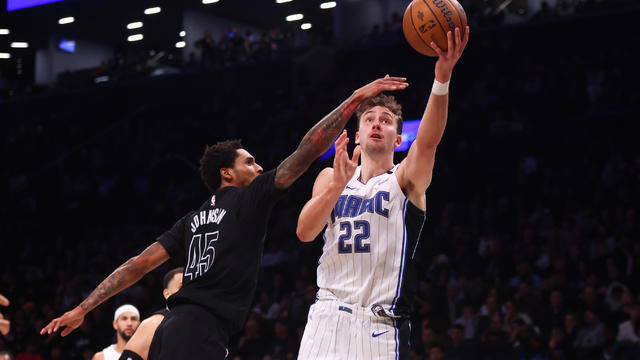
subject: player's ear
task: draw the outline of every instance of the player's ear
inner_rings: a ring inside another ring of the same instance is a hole
[[[165,299],[169,299],[167,298],[171,295],[170,294],[168,289],[164,289],[163,291],[163,295]]]
[[[116,330],[117,332],[117,320],[113,320],[112,325],[115,331]]]
[[[355,145],[359,145],[360,144],[360,140],[359,131],[357,131],[355,135]]]
[[[395,145],[395,147],[397,147],[401,145],[402,141],[402,137],[399,133],[396,138]]]
[[[228,182],[232,182],[233,178],[233,170],[230,168],[221,168],[220,171],[221,179],[224,181]]]

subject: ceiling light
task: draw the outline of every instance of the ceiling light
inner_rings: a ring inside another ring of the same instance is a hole
[[[312,26],[312,24],[310,23],[304,23],[301,25],[301,29],[306,30],[310,29]]]
[[[11,58],[11,55],[8,53],[4,53],[0,52],[0,59],[7,59]]]
[[[325,2],[320,4],[320,8],[323,9],[328,9],[336,7],[336,5],[337,5],[335,1],[331,1],[329,2]]]
[[[218,0],[202,0],[202,4],[210,4],[215,3],[220,1]]]
[[[12,42],[10,45],[10,47],[15,48],[28,48],[28,43],[26,42]]]
[[[63,17],[65,18],[61,18],[58,20],[58,24],[69,24],[74,22],[75,21],[74,17]]]
[[[126,25],[127,29],[135,29],[143,27],[143,22],[137,21],[139,22],[133,22]]]
[[[286,21],[296,21],[300,20],[304,18],[303,14],[293,14],[286,17]]]
[[[185,37],[186,35],[186,31],[182,30],[181,32],[180,30],[179,36],[181,37]]]
[[[128,36],[127,41],[131,42],[138,41],[143,39],[143,34],[136,34]]]
[[[0,35],[9,35],[10,33],[9,29],[1,28],[0,29]]]
[[[276,3],[285,3],[290,2],[293,0],[276,0]]]
[[[183,48],[187,45],[186,44],[184,41],[180,41],[175,44],[176,49],[177,48]]]
[[[153,8],[148,8],[144,10],[144,14],[148,15],[160,13],[161,12],[161,8],[159,7],[151,7]]]

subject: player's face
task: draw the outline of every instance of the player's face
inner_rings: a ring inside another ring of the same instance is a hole
[[[382,106],[376,106],[369,109],[361,116],[359,124],[359,129],[356,135],[356,143],[359,143],[364,151],[368,153],[387,152],[393,152],[393,149],[401,143],[401,136],[397,134],[397,120],[395,115],[388,109]]]
[[[129,340],[139,325],[140,321],[139,317],[133,312],[123,312],[114,323],[114,327],[120,337],[122,337],[125,341]]]
[[[238,155],[235,161],[234,166],[232,170],[234,174],[234,185],[240,188],[248,187],[254,179],[263,172],[263,168],[255,162],[254,157],[247,151],[243,149],[237,149]]]
[[[174,276],[168,283],[166,290],[164,293],[165,294],[165,298],[167,298],[175,293],[182,287],[183,279],[183,275],[182,273],[178,273],[174,275]]]

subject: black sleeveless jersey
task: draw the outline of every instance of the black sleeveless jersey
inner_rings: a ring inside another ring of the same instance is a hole
[[[181,259],[184,264],[183,287],[168,299],[169,307],[184,303],[198,304],[227,322],[230,330],[234,332],[241,329],[253,298],[263,251],[263,247],[269,217],[276,202],[284,193],[275,188],[275,169],[258,176],[247,188],[226,187],[217,191],[196,211],[189,213],[181,219],[169,230],[156,239],[167,251],[172,259],[179,263]]]

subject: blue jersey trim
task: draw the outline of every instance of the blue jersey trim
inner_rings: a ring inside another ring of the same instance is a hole
[[[401,285],[403,280],[405,263],[404,259],[406,251],[406,239],[407,235],[406,228],[406,213],[408,198],[404,198],[402,215],[403,227],[403,231],[402,248],[400,266],[400,270],[396,292],[396,294],[392,303],[390,310],[395,315],[394,311],[397,306],[397,301],[401,295],[402,289]]]
[[[399,354],[399,347],[398,330],[396,320],[395,318],[392,318],[394,330],[395,351],[395,360],[398,360]]]

